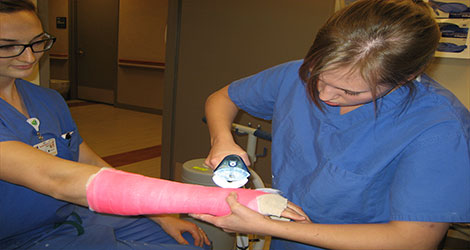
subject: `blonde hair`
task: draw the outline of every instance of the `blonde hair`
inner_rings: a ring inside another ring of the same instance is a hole
[[[427,4],[422,1],[404,0],[359,0],[335,13],[322,27],[319,31],[299,70],[300,77],[306,85],[309,95],[316,105],[321,109],[321,103],[318,98],[317,84],[320,74],[326,71],[340,68],[349,67],[352,73],[359,72],[363,78],[369,85],[375,103],[377,86],[382,85],[392,88],[401,85],[407,86],[412,97],[414,88],[411,80],[423,72],[432,59],[438,44],[440,35],[438,26],[432,15],[431,11]]]

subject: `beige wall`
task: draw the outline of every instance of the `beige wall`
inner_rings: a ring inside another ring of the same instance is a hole
[[[69,80],[69,36],[69,30],[70,24],[68,0],[49,0],[49,28],[47,31],[52,34],[57,38],[56,42],[50,52],[50,65],[51,79],[65,80]],[[56,22],[56,17],[66,17],[67,20],[66,29],[57,29]]]
[[[163,108],[163,95],[164,73],[165,51],[165,32],[168,9],[168,0],[120,0],[118,57],[120,61],[118,69],[117,100],[117,105],[140,107],[153,110],[160,113]],[[131,63],[122,63],[121,60],[132,61]]]
[[[435,60],[427,72],[430,76],[439,82],[445,87],[452,91],[467,108],[470,109],[470,59],[437,58]]]

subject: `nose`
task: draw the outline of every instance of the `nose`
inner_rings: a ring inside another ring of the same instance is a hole
[[[319,94],[319,98],[323,101],[330,101],[335,99],[338,95],[337,96],[337,91],[336,89],[325,84],[319,84],[318,86]]]
[[[35,54],[30,47],[28,47],[19,55],[17,59],[23,62],[32,63],[34,63],[36,60],[37,59]]]

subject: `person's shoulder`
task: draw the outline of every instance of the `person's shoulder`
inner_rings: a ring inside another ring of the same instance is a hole
[[[419,78],[418,93],[416,99],[432,109],[432,113],[427,113],[427,116],[433,116],[443,118],[447,117],[448,120],[454,120],[458,121],[463,125],[469,126],[470,122],[470,112],[451,91],[447,89],[430,77],[424,74]]]
[[[52,98],[56,99],[57,98],[61,98],[61,95],[55,90],[38,85],[35,84],[23,79],[17,79],[16,82],[17,85],[21,85],[23,89],[29,93],[34,95],[37,96],[43,96]]]
[[[458,110],[463,109],[468,111],[467,109],[453,93],[438,82],[427,75],[423,73],[418,80],[420,84],[418,88],[425,91],[420,91],[425,94],[419,95],[423,97],[428,96],[432,98],[434,104],[442,107],[446,107],[452,110]]]

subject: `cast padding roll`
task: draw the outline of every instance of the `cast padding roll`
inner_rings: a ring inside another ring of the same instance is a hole
[[[249,189],[235,189],[212,187],[183,183],[153,178],[108,168],[103,168],[96,174],[90,177],[87,186],[87,199],[90,209],[97,212],[124,215],[163,214],[186,213],[192,213],[209,214],[217,216],[221,216],[230,214],[230,208],[226,202],[226,198],[230,192],[236,192],[238,195],[238,202],[252,209],[265,215],[271,215],[280,216],[280,214],[287,206],[287,200],[280,195],[270,194],[262,191]]]

